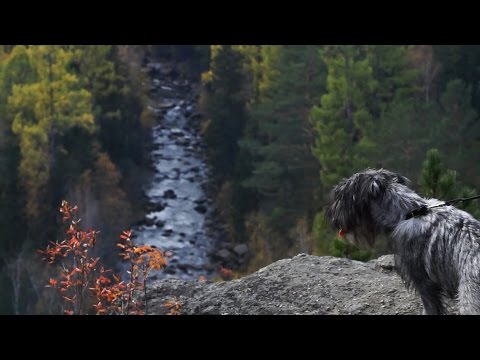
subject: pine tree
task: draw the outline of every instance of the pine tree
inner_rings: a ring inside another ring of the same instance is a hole
[[[409,56],[410,50],[409,46],[403,45],[369,45],[367,55],[372,68],[373,76],[378,82],[375,92],[369,102],[369,106],[372,110],[374,116],[378,118],[388,105],[395,99],[400,99],[411,98],[422,91],[417,84],[420,71],[410,64]]]
[[[380,151],[374,152],[370,158],[372,166],[383,167],[398,171],[410,177],[416,177],[424,153],[430,146],[430,140],[433,134],[433,129],[432,125],[436,123],[439,112],[437,104],[431,101],[424,101],[432,91],[424,88],[431,85],[431,76],[428,63],[430,60],[428,48],[400,45],[377,45],[369,47],[369,58],[372,64],[374,75],[378,82],[377,90],[371,107],[375,118],[375,127],[372,135]]]
[[[129,71],[118,57],[118,47],[111,45],[76,45],[71,47],[74,54],[72,63],[82,86],[92,94],[92,107],[98,129],[98,137],[104,150],[108,152],[113,161],[119,166],[123,173],[144,162],[144,146],[148,145],[147,136],[147,130],[140,121],[140,117],[142,110],[142,92],[133,88],[134,85],[129,82]]]
[[[376,153],[373,158],[375,161],[375,167],[383,167],[401,173],[415,181],[425,153],[430,147],[434,146],[435,140],[434,134],[435,126],[440,115],[440,109],[436,102],[425,103],[416,101],[411,98],[399,98],[390,103],[382,114],[378,122],[375,139],[381,152]]]
[[[288,228],[312,206],[312,199],[318,173],[317,164],[311,153],[312,137],[313,130],[308,120],[308,114],[311,107],[318,99],[319,95],[323,90],[325,73],[318,52],[319,46],[262,46],[262,77],[259,83],[259,102],[253,106],[246,135],[239,144],[248,152],[253,160],[252,174],[243,182],[244,186],[255,190],[261,197],[261,208],[270,218],[278,229]]]
[[[311,119],[317,131],[317,137],[313,152],[320,163],[320,173],[321,183],[326,191],[338,182],[341,178],[349,176],[352,172],[366,165],[366,157],[374,149],[374,143],[371,138],[374,127],[369,101],[378,85],[377,81],[374,79],[372,67],[366,54],[368,49],[363,46],[341,45],[343,46],[330,46],[322,51],[322,57],[328,68],[327,87],[327,93],[321,97],[320,106],[315,106],[311,112]]]
[[[212,46],[212,55],[210,73],[204,76],[204,84],[208,92],[208,100],[207,109],[209,121],[205,134],[205,139],[209,149],[209,156],[218,181],[221,182],[228,178],[232,175],[238,148],[237,142],[241,135],[245,124],[247,98],[243,65],[245,58],[243,54],[232,45]]]
[[[461,198],[471,197],[479,194],[473,189],[464,185],[457,180],[457,175],[456,171],[447,169],[444,165],[439,150],[434,148],[427,151],[425,162],[423,163],[419,181],[420,188],[423,195],[428,198],[432,197],[442,200],[449,200],[455,198]],[[468,212],[478,219],[480,218],[480,204],[477,200],[456,204],[455,206]]]
[[[429,149],[427,153],[425,161],[423,163],[419,183],[421,187],[421,190],[424,196],[442,199],[447,199],[453,197],[456,192],[455,185],[456,187],[456,172],[451,170],[446,170],[443,165],[438,149]]]

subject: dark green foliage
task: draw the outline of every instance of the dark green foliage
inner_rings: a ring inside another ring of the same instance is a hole
[[[404,98],[410,98],[418,93],[420,90],[416,84],[419,74],[419,70],[410,66],[408,56],[409,51],[408,46],[402,45],[369,45],[367,54],[373,73],[373,77],[378,81],[376,90],[374,95],[369,101],[369,105],[372,109],[372,113],[378,117],[387,105],[395,99]]]
[[[427,152],[425,161],[423,162],[422,169],[420,176],[419,183],[422,194],[426,197],[436,198],[442,200],[450,200],[456,198],[461,198],[471,197],[479,194],[479,192],[460,183],[457,179],[457,175],[456,171],[446,169],[443,163],[440,153],[437,149],[431,149]],[[459,203],[454,205],[455,206],[469,212],[478,219],[480,216],[480,205],[477,199],[463,203]]]
[[[133,88],[133,84],[128,82],[128,68],[119,60],[117,46],[75,46],[77,56],[75,62],[78,71],[82,76],[85,87],[92,92],[96,121],[99,126],[99,139],[103,147],[117,164],[124,170],[132,163],[141,164],[145,160],[143,144],[147,144],[148,129],[144,129],[139,121],[143,106],[137,89]]]
[[[412,99],[404,98],[406,99],[397,99],[390,103],[379,119],[375,137],[379,150],[373,157],[374,162],[373,166],[386,168],[401,173],[415,181],[425,153],[435,142],[433,124],[438,121],[439,113],[439,108],[437,104],[433,103],[419,103]]]
[[[234,169],[238,147],[237,142],[241,135],[245,125],[247,100],[245,90],[243,63],[245,59],[243,54],[231,45],[220,45],[212,49],[211,76],[205,83],[208,93],[208,100],[207,109],[209,121],[205,134],[205,139],[209,148],[209,158],[220,183],[232,175]]]
[[[442,89],[446,88],[449,82],[453,79],[460,79],[468,86],[472,86],[472,103],[475,109],[478,111],[480,110],[480,88],[478,85],[480,82],[480,45],[434,45],[433,47],[435,59],[441,63],[442,69],[438,81],[438,86]]]
[[[473,165],[480,160],[478,143],[480,138],[480,124],[477,112],[472,105],[472,85],[468,85],[463,81],[459,79],[453,79],[447,83],[446,88],[439,100],[441,111],[441,116],[437,124],[435,138],[435,143],[444,154],[448,154],[446,161],[447,166],[451,168],[455,168],[461,176],[462,181],[476,177],[475,182],[478,182],[478,173]]]
[[[23,222],[24,221],[22,212],[25,199],[18,178],[17,168],[20,161],[20,147],[16,138],[11,129],[13,118],[7,110],[7,100],[14,84],[25,84],[33,82],[37,77],[31,65],[24,46],[18,46],[13,49],[9,49],[10,54],[2,61],[0,56],[0,175],[0,230],[0,251],[4,254],[8,256],[19,250],[22,244],[16,239],[25,237]]]
[[[263,77],[260,83],[259,102],[253,105],[249,120],[249,131],[239,144],[250,154],[253,166],[250,176],[243,181],[244,186],[257,192],[260,198],[259,208],[269,216],[272,226],[282,232],[289,228],[312,207],[313,190],[317,181],[318,166],[310,151],[313,142],[312,127],[308,120],[308,114],[311,107],[318,99],[324,87],[325,70],[321,63],[317,46],[295,46],[265,46],[262,52],[262,63]]]
[[[318,135],[315,142],[314,153],[318,160],[321,168],[320,173],[321,183],[327,191],[343,177],[347,177],[352,170],[358,170],[368,164],[366,158],[374,146],[371,137],[373,129],[372,111],[369,105],[370,100],[377,88],[378,83],[374,77],[370,60],[367,56],[368,48],[360,46],[343,45],[341,46],[328,46],[321,52],[322,58],[328,67],[327,88],[327,93],[321,97],[320,106],[315,106],[311,113],[311,118]]]
[[[15,46],[17,47],[7,49],[10,54],[2,61],[0,56],[0,175],[0,230],[0,252],[4,254],[14,254],[21,246],[21,241],[16,240],[25,236],[25,227],[21,225],[24,220],[22,212],[24,204],[25,198],[19,182],[17,168],[20,161],[20,147],[17,139],[11,130],[13,118],[7,110],[7,100],[12,90],[13,84],[27,84],[35,81],[36,75],[31,65],[24,46]]]
[[[439,151],[436,149],[431,149],[427,152],[425,161],[423,163],[419,183],[421,187],[422,194],[427,197],[437,198],[445,200],[451,198],[455,195],[456,177],[456,172],[451,170],[445,170],[440,157]]]
[[[478,220],[480,220],[480,204],[478,199],[474,200],[457,204],[455,206],[470,213],[472,216]],[[456,196],[463,198],[466,198],[475,196],[480,195],[479,189],[474,189],[463,185],[459,185],[459,188],[457,192]]]
[[[362,261],[369,261],[372,257],[372,252],[369,250],[360,249],[345,240],[340,238],[335,238],[331,243],[329,249],[329,255],[337,257],[344,257],[355,260]]]

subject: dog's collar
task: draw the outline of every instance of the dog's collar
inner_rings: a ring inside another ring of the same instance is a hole
[[[416,217],[423,216],[429,213],[429,207],[426,205],[422,205],[422,206],[407,213],[405,217],[406,220]]]

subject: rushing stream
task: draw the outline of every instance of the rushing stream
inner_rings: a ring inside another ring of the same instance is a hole
[[[145,192],[150,201],[150,212],[146,214],[144,222],[135,229],[139,243],[154,245],[173,254],[164,270],[153,275],[155,279],[169,277],[185,279],[197,279],[201,274],[207,278],[212,277],[217,269],[209,256],[214,250],[216,232],[207,224],[212,223],[212,201],[207,196],[204,189],[209,177],[209,169],[205,161],[204,146],[196,128],[192,123],[195,111],[195,97],[190,83],[185,80],[173,80],[164,69],[165,65],[156,63],[150,65],[152,86],[151,105],[150,110],[160,116],[160,120],[153,129],[153,141],[154,147],[151,153],[154,175],[149,185],[145,188]]]

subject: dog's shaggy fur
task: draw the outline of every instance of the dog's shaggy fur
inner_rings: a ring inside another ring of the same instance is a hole
[[[362,246],[373,246],[376,235],[383,232],[393,241],[395,256],[395,267],[408,288],[413,288],[421,297],[426,314],[444,314],[446,310],[445,301],[446,297],[457,300],[459,313],[464,314],[480,314],[480,223],[469,214],[452,206],[446,206],[431,208],[425,214],[409,218],[405,215],[423,206],[431,206],[441,203],[438,199],[423,199],[406,185],[410,182],[405,177],[383,169],[368,169],[340,182],[331,192],[332,202],[325,216],[332,222],[333,226],[344,231],[348,240],[354,244]]]

